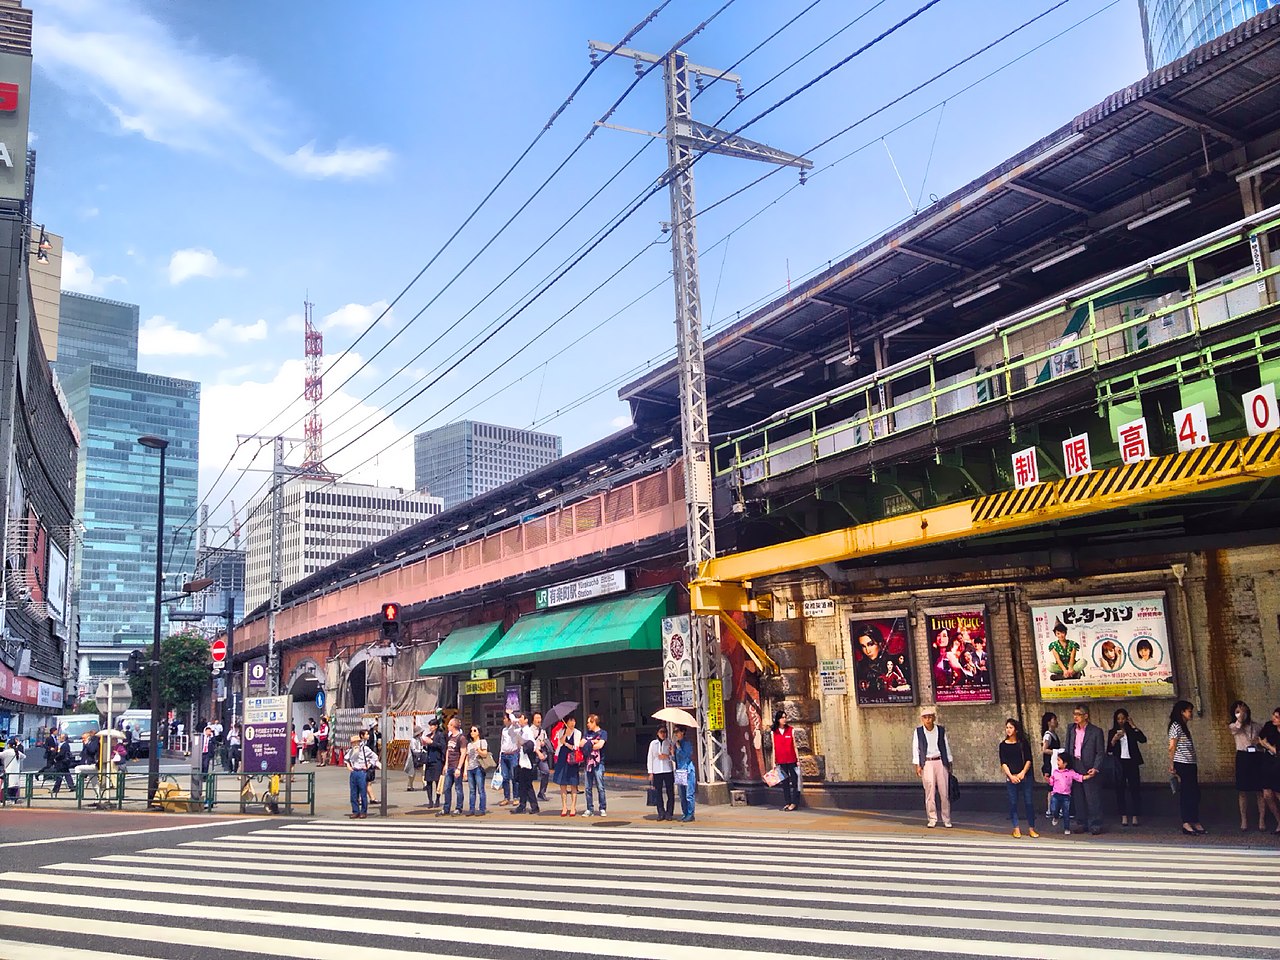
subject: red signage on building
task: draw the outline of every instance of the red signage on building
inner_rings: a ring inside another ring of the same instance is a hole
[[[222,638],[218,638],[213,641],[210,648],[212,659],[214,663],[223,663],[227,655],[227,647],[226,640]]]
[[[10,83],[4,82],[0,84],[0,112],[13,112],[17,110],[19,105],[19,85],[15,83]]]

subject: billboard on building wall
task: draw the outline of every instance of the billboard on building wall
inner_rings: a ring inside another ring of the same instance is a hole
[[[19,201],[25,197],[25,188],[28,135],[29,106],[32,65],[32,57],[11,53],[0,53],[0,198]]]
[[[48,566],[46,596],[47,609],[51,618],[59,623],[66,623],[67,573],[68,565],[67,556],[51,541],[48,545]]]
[[[937,704],[994,703],[994,689],[989,651],[989,626],[986,608],[983,604],[965,608],[929,611],[924,614],[935,699]]]
[[[1031,605],[1034,639],[1039,667],[1041,699],[1046,700],[1102,698],[1175,697],[1175,681],[1163,593],[1100,596],[1047,600]]]
[[[46,597],[47,555],[48,540],[46,531],[34,509],[27,508],[27,535],[25,565],[28,600],[33,603],[43,603]]]
[[[858,706],[902,705],[915,703],[916,698],[915,676],[912,662],[907,611],[862,614],[850,620],[850,636],[854,659],[855,695]]]

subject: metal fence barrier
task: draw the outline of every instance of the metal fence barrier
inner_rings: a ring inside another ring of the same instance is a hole
[[[204,809],[213,813],[218,806],[233,807],[239,813],[256,812],[292,814],[301,806],[305,806],[311,816],[315,815],[316,793],[314,772],[294,772],[290,774],[256,774],[250,775],[227,772],[212,772],[204,775],[201,795]]]

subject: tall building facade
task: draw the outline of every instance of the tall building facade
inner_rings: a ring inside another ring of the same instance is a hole
[[[1280,0],[1139,0],[1147,64],[1149,71],[1165,65],[1271,7],[1280,6]]]
[[[82,368],[94,363],[119,369],[137,370],[140,307],[135,305],[63,290],[60,298],[55,369],[63,381]]]
[[[373,544],[405,528],[441,512],[443,505],[441,498],[395,488],[329,481],[322,478],[301,476],[285,481],[283,497],[282,552],[282,587],[287,587],[362,548]],[[268,494],[250,506],[247,520],[245,609],[250,612],[269,599],[271,590],[271,498]]]
[[[202,626],[210,630],[221,630],[225,621],[223,616],[230,602],[236,621],[242,620],[245,610],[245,589],[246,555],[244,550],[236,548],[201,546],[196,551],[195,578],[208,578],[214,581],[211,586],[192,599],[198,608],[211,613]]]
[[[556,435],[468,420],[451,424],[417,434],[414,443],[416,488],[442,498],[446,509],[498,487],[560,458],[562,454],[562,439]]]
[[[64,385],[71,408],[85,438],[76,478],[76,514],[81,519],[84,548],[77,556],[75,579],[78,586],[79,639],[79,677],[82,682],[115,674],[133,646],[149,641],[152,636],[160,453],[138,443],[139,436],[154,435],[170,441],[165,456],[164,590],[175,594],[194,573],[195,555],[193,529],[189,522],[197,507],[200,404],[200,383],[92,363],[67,376]]]

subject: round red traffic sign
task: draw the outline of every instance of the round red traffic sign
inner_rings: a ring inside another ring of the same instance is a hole
[[[225,661],[227,653],[227,647],[226,640],[222,638],[218,638],[213,641],[210,648],[213,662],[217,663],[221,663]]]

